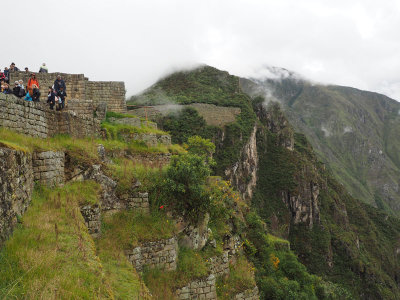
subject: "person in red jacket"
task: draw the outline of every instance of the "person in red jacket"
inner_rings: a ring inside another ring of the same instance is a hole
[[[36,80],[36,76],[35,73],[31,73],[31,76],[29,80],[28,79],[27,89],[30,95],[32,96],[33,92],[33,85],[36,85],[38,89],[39,87],[39,83],[37,79]]]

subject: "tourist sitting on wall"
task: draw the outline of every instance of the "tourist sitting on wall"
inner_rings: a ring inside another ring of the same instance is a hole
[[[25,88],[23,84],[23,81],[21,80],[18,81],[20,89],[19,98],[20,98],[24,97],[26,93]]]
[[[49,103],[51,111],[52,109],[53,111],[54,107],[56,100],[56,95],[52,87],[49,87],[49,89],[47,103]]]
[[[57,94],[60,90],[60,87],[63,87],[64,91],[66,91],[66,86],[64,81],[61,77],[61,75],[58,75],[57,78],[54,83],[54,89]]]
[[[10,71],[11,72],[15,72],[20,71],[19,68],[16,67],[14,62],[12,62],[10,66],[9,72]]]
[[[28,91],[25,96],[24,100],[29,101],[33,101],[31,96]]]
[[[12,93],[11,89],[10,89],[8,84],[4,82],[4,83],[1,89],[3,90],[1,91],[5,94],[12,94]]]
[[[45,63],[44,62],[40,68],[39,73],[48,73],[48,69]]]
[[[28,80],[27,89],[30,95],[32,96],[33,94],[33,85],[36,85],[38,89],[39,87],[39,83],[37,79],[36,80],[36,75],[33,73],[32,72],[30,79]]]
[[[7,67],[4,68],[3,77],[0,73],[0,81],[2,80],[6,82],[7,83],[9,83],[9,71]]]
[[[25,73],[29,73],[29,71],[28,67],[25,67]]]
[[[20,97],[21,88],[18,81],[15,81],[15,85],[13,89],[13,93],[16,97]]]
[[[31,87],[33,88],[32,96],[32,100],[35,102],[39,102],[40,100],[40,91],[36,85],[35,84]]]
[[[21,89],[25,89],[23,82],[24,81],[20,79],[18,82],[19,82],[19,87],[20,85]]]
[[[59,92],[58,90],[57,95],[61,100],[61,102],[59,106],[59,110],[61,110],[65,108],[65,99],[67,95],[64,89],[65,88],[61,86]]]

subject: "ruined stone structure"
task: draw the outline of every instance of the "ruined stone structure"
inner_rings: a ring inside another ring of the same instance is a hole
[[[81,207],[80,210],[83,217],[89,233],[93,236],[96,237],[101,233],[101,210],[100,206],[97,204],[95,205],[86,205]]]
[[[34,152],[32,158],[33,166],[33,170],[34,180],[39,182],[45,185],[52,186],[56,186],[65,182],[64,169],[65,153],[61,151],[47,151],[43,152]]]
[[[236,295],[235,294],[234,300],[258,300],[260,299],[258,287],[256,285],[253,289],[249,289],[243,292]]]
[[[147,146],[151,147],[155,147],[159,144],[165,145],[167,146],[171,145],[171,137],[170,135],[151,133],[128,133],[130,132],[125,133],[121,132],[120,134],[123,139],[128,143],[132,141],[132,140],[137,141],[143,141]]]
[[[145,127],[150,127],[156,129],[157,129],[157,123],[149,121],[146,121],[145,119],[138,117],[127,117],[125,118],[110,118],[109,121],[113,123],[120,124],[128,125],[138,127],[147,126]]]
[[[41,94],[43,99],[47,96],[49,86],[53,86],[55,80],[57,75],[61,75],[66,84],[67,103],[69,99],[92,100],[95,105],[103,102],[107,103],[108,110],[116,112],[126,112],[125,95],[126,94],[124,82],[102,82],[90,81],[82,74],[49,73],[36,73],[36,77],[39,82]],[[25,87],[31,73],[19,72],[12,72],[10,75],[10,83],[20,79],[24,81]]]
[[[213,274],[218,277],[222,275],[227,274],[230,272],[229,265],[229,252],[225,250],[221,256],[216,256],[209,258],[208,263],[208,267],[212,274]]]
[[[216,277],[212,274],[207,277],[208,278],[200,279],[196,280],[181,288],[175,291],[176,299],[182,300],[189,299],[210,299],[214,300],[217,299],[216,288]]]
[[[68,134],[73,137],[80,138],[99,135],[100,131],[100,119],[93,116],[80,116],[67,111],[57,111],[51,110],[43,103],[29,102],[11,95],[0,94],[0,127],[4,127],[30,136],[44,138],[50,137],[59,134]]]
[[[22,151],[18,151],[11,149],[0,147],[0,247],[12,231],[17,222],[17,218],[21,216],[26,210],[30,202],[33,188],[32,158],[30,154]]]
[[[126,254],[129,260],[138,271],[143,270],[143,267],[156,268],[167,270],[167,271],[176,270],[177,264],[178,243],[177,243],[177,238],[173,237],[169,239],[148,242],[144,243],[140,246],[134,248],[134,249],[126,251]]]

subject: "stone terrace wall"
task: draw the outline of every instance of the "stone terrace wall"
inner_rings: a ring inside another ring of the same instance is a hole
[[[224,251],[222,255],[220,256],[215,256],[210,258],[208,262],[208,266],[211,273],[218,277],[219,276],[226,274],[228,274],[230,270],[229,267],[229,255],[228,251]]]
[[[58,112],[50,109],[43,103],[29,102],[11,95],[0,94],[0,127],[4,127],[25,134],[36,137],[45,138],[53,136],[56,134],[69,134],[74,137],[79,138],[90,136],[97,136],[100,132],[100,120],[92,116],[88,117],[75,115],[73,113],[65,111]]]
[[[39,82],[42,99],[47,95],[49,86],[53,86],[54,82],[56,79],[57,75],[61,75],[66,84],[67,100],[71,99],[92,100],[96,104],[102,102],[106,102],[110,111],[121,112],[126,112],[125,95],[125,87],[124,82],[95,82],[90,81],[82,74],[50,73],[36,73],[36,76]],[[10,83],[20,79],[22,79],[26,87],[26,85],[30,76],[30,73],[20,72],[12,72],[10,75]]]
[[[92,100],[91,100],[70,99],[69,101],[68,99],[68,106],[66,110],[77,114],[78,115],[88,117],[93,117],[94,109],[95,111],[95,106]]]
[[[26,210],[30,201],[33,189],[32,160],[30,154],[6,148],[0,148],[0,247],[8,236],[11,234],[13,228],[17,222],[17,217],[22,215]]]
[[[145,266],[152,268],[158,268],[163,269],[169,271],[176,270],[177,262],[178,243],[177,242],[177,238],[173,237],[169,239],[150,242],[145,243],[138,247],[126,252],[126,254],[129,260],[138,271],[142,271]]]
[[[176,299],[180,300],[193,299],[217,299],[216,288],[216,278],[212,273],[210,276],[204,279],[200,279],[192,282],[185,286],[175,291]]]
[[[34,180],[46,185],[52,186],[56,186],[65,182],[64,169],[65,153],[60,151],[56,152],[52,151],[48,151],[44,152],[34,152],[32,157],[33,169]]]
[[[92,99],[96,103],[102,102],[106,102],[109,111],[118,112],[126,112],[125,93],[125,87],[124,82],[96,82],[86,81],[86,92],[85,99]]]

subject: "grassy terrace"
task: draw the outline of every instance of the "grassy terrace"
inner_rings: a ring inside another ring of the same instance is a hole
[[[94,182],[68,184],[64,187],[51,190],[45,188],[37,187],[32,198],[32,204],[27,212],[22,218],[12,237],[8,240],[0,253],[0,294],[2,299],[40,299],[71,298],[90,299],[97,298],[101,299],[112,298],[112,292],[109,288],[110,283],[104,275],[101,262],[96,255],[94,243],[87,230],[79,210],[79,203],[88,202],[96,202],[99,188]]]
[[[93,204],[98,202],[98,194],[100,187],[92,181],[70,183],[61,188],[51,189],[36,187],[32,200],[32,204],[11,237],[0,252],[0,299],[130,299],[138,297],[145,299],[146,293],[137,273],[121,252],[115,250],[114,238],[110,240],[110,235],[105,234],[96,244],[88,233],[78,206],[89,203]]]
[[[46,139],[35,138],[9,130],[4,128],[0,128],[0,146],[3,146],[26,152],[56,150],[54,151],[60,150],[67,151],[78,159],[94,160],[98,160],[97,146],[100,144],[104,145],[106,151],[124,151],[131,154],[140,153],[180,153],[185,151],[180,145],[169,145],[171,146],[159,145],[155,147],[150,147],[141,142],[136,142],[127,143],[120,140],[111,138],[107,139],[98,139],[94,138],[78,139],[72,138],[68,136],[61,135]]]

